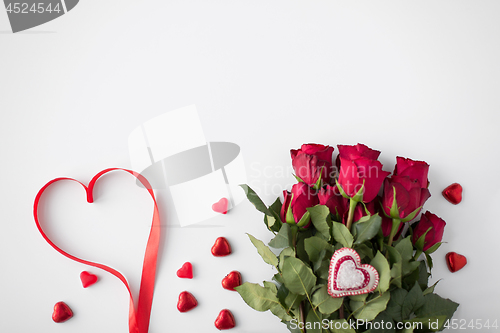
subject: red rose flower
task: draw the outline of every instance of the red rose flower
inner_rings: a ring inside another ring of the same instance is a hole
[[[377,195],[384,180],[390,173],[382,170],[382,164],[372,157],[377,157],[381,153],[371,149],[361,144],[354,146],[349,146],[339,145],[340,167],[339,177],[338,181],[344,192],[351,198],[355,197],[363,187],[362,198],[358,201],[368,202],[372,201]]]
[[[305,144],[298,150],[291,150],[292,164],[294,170],[297,177],[313,188],[321,176],[323,182],[327,183],[330,181],[332,168],[332,156],[334,149],[333,147],[316,144]]]
[[[431,196],[428,188],[428,180],[427,178],[429,166],[426,162],[413,160],[401,157],[397,157],[397,162],[393,176],[385,181],[384,186],[384,192],[382,204],[385,214],[393,218],[401,219],[405,222],[412,220],[418,213],[426,201]],[[394,206],[394,200],[396,200],[396,204]]]
[[[398,156],[397,161],[393,175],[408,176],[411,180],[415,180],[419,181],[420,187],[423,188],[428,188],[428,176],[429,164],[423,161],[418,161]]]
[[[344,215],[348,214],[349,206],[349,200],[340,195],[337,187],[335,186],[326,185],[325,187],[320,189],[318,193],[319,204],[325,205],[329,208],[330,212],[335,218],[336,221],[343,221]]]
[[[318,192],[319,205],[325,205],[329,208],[330,212],[334,217],[334,220],[342,223],[346,224],[348,216],[349,206],[349,200],[340,195],[337,187],[333,186],[327,185]],[[360,204],[357,204],[354,213],[353,223],[357,221],[368,214],[367,213],[364,206]],[[376,214],[375,207],[375,201],[372,201],[366,204],[366,206],[370,215]]]
[[[314,190],[304,183],[298,183],[293,185],[290,192],[284,190],[284,201],[281,210],[281,219],[283,223],[293,223],[297,224],[302,218],[307,211],[307,208],[315,206],[319,203],[318,197]],[[302,227],[308,228],[310,224],[310,219],[307,219]]]
[[[384,191],[382,200],[382,204],[385,214],[390,217],[399,219],[405,222],[412,220],[418,213],[426,201],[431,196],[428,188],[420,188],[420,183],[416,180],[412,180],[407,176],[394,176],[384,181]],[[396,208],[398,209],[393,209],[393,204]],[[396,204],[394,205],[394,201],[396,199]]]
[[[427,211],[422,215],[420,220],[414,229],[412,243],[415,245],[419,238],[427,232],[424,242],[423,251],[426,251],[437,243],[441,242],[443,235],[446,222],[436,215]],[[426,231],[429,230],[429,232]]]
[[[339,157],[350,160],[361,158],[366,158],[372,160],[377,160],[380,154],[380,151],[374,150],[370,148],[363,144],[358,143],[358,144],[353,146],[347,145],[338,145],[339,153]]]

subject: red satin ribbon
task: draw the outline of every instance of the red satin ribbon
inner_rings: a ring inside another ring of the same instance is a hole
[[[102,171],[93,177],[88,186],[72,178],[57,178],[50,181],[40,189],[35,199],[34,206],[34,217],[37,228],[45,240],[56,250],[60,253],[69,258],[80,263],[100,268],[114,275],[122,281],[126,287],[130,295],[129,314],[129,333],[148,333],[150,316],[153,297],[156,271],[157,255],[160,238],[160,220],[159,213],[154,193],[148,181],[141,175],[133,171],[119,168],[111,168]],[[143,184],[150,194],[154,202],[154,211],[151,229],[147,244],[143,263],[143,267],[137,309],[135,309],[132,295],[130,287],[126,279],[121,273],[110,267],[100,264],[78,258],[64,251],[52,242],[44,232],[40,224],[38,216],[38,207],[40,199],[44,191],[52,184],[58,181],[65,180],[75,181],[83,186],[86,191],[88,204],[94,202],[93,193],[93,189],[96,182],[102,175],[115,170],[120,170],[125,171],[131,174],[139,180]]]

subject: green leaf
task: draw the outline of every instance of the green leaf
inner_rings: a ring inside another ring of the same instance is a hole
[[[363,184],[356,194],[350,199],[353,200],[357,202],[361,202],[363,201],[363,197],[365,189],[365,179],[363,179]]]
[[[415,243],[415,246],[418,250],[423,251],[423,248],[425,244],[425,238],[427,234],[432,228],[433,227],[429,227],[423,235],[421,235]]]
[[[451,319],[459,304],[452,301],[448,299],[441,298],[439,295],[431,293],[424,296],[424,303],[415,313],[417,317],[436,316],[446,316],[446,319]],[[441,327],[438,328],[441,329]]]
[[[273,275],[273,280],[279,283],[279,284],[283,284],[284,282],[282,277],[280,273],[275,273],[277,274]]]
[[[261,241],[257,239],[251,235],[247,233],[251,241],[255,247],[256,247],[259,254],[263,259],[265,262],[276,267],[277,267],[278,263],[278,260],[275,254]]]
[[[295,257],[295,252],[293,248],[289,247],[287,247],[282,250],[279,255],[279,263],[278,267],[279,271],[282,271],[283,263],[285,257],[287,256],[291,257]]]
[[[395,247],[395,248],[400,254],[403,262],[411,260],[413,257],[413,248],[410,235],[398,242],[398,243]]]
[[[290,294],[288,289],[282,284],[280,284],[276,294],[281,304],[286,307],[286,303],[285,301],[286,297]],[[266,286],[265,282],[267,281],[264,281],[264,286]]]
[[[300,182],[304,182],[302,179],[294,174],[293,173],[294,178],[300,183]]]
[[[423,291],[423,295],[425,296],[426,295],[434,292],[435,286],[442,280],[439,280],[437,281],[431,286],[427,288]]]
[[[403,320],[402,313],[402,307],[405,299],[408,293],[409,292],[404,289],[399,288],[391,291],[390,296],[391,294],[390,300],[387,305],[386,311],[385,312],[391,316],[396,322],[400,322]]]
[[[313,187],[313,189],[317,191],[321,188],[322,180],[323,168],[325,167],[321,167],[319,171],[319,175],[318,179]]]
[[[413,246],[411,242],[411,237],[409,236],[400,241],[394,248],[400,253],[402,260],[402,275],[405,276],[411,273],[419,267],[420,263],[416,261],[411,261],[413,258]]]
[[[396,286],[401,288],[402,286],[402,264],[400,261],[399,263],[395,263],[391,269],[391,279],[392,277],[391,284],[397,285]]]
[[[324,249],[319,252],[319,253],[316,261],[314,262],[312,267],[314,272],[318,272],[316,271],[321,267],[322,263],[325,258],[327,251],[328,250]],[[331,252],[330,250],[329,252]],[[332,248],[333,250],[333,247]]]
[[[324,236],[327,241],[329,241],[331,237],[330,234],[330,226],[328,222],[330,212],[327,206],[323,205],[317,205],[313,207],[307,208],[307,210],[310,214],[310,216],[312,223],[318,232],[320,232]]]
[[[316,282],[316,277],[313,273],[311,269],[307,266],[299,259],[292,257],[285,257],[283,265],[283,280],[286,287],[293,293],[301,295],[309,295],[311,289],[315,286]]]
[[[419,268],[420,262],[418,261],[411,261],[406,264],[403,261],[403,273],[404,275],[409,274],[413,272]]]
[[[321,313],[314,312],[312,309],[308,312],[306,319],[306,324],[305,329],[306,327],[306,332],[311,333],[324,333],[322,321],[322,317]]]
[[[429,254],[425,253],[424,252],[427,261],[428,267],[429,265],[429,270],[432,270],[433,266],[433,262],[431,256]]]
[[[272,231],[278,232],[284,223],[285,222],[281,220],[280,216],[282,203],[278,197],[273,204],[268,208],[271,213],[274,216],[264,215],[264,220],[269,229]]]
[[[360,244],[364,242],[373,238],[378,232],[381,226],[382,218],[377,214],[371,216],[369,220],[365,222],[358,221],[354,225],[357,231],[357,236],[356,240],[353,244]]]
[[[287,312],[285,308],[280,304],[282,303],[274,303],[270,308],[270,310],[274,315],[283,320],[288,321],[286,320],[291,320],[292,318]]]
[[[390,298],[390,292],[385,293],[380,295],[380,294],[367,301],[363,302],[350,301],[350,305],[353,312],[354,317],[357,319],[370,321],[374,319],[379,313],[385,310],[388,302]]]
[[[297,320],[296,319],[292,321],[282,321],[287,327],[287,328],[290,332],[291,333],[304,333],[299,329]]]
[[[328,242],[323,239],[316,236],[314,236],[304,240],[304,246],[306,252],[307,252],[310,262],[314,262],[318,261],[320,254],[322,250],[327,249],[333,251],[333,247]]]
[[[417,282],[413,287],[408,293],[405,298],[402,307],[402,319],[410,319],[410,315],[419,309],[424,303],[424,297],[421,288]]]
[[[348,296],[350,300],[358,302],[365,302],[369,294],[361,294],[359,295],[354,295]]]
[[[388,256],[389,262],[391,266],[395,264],[396,263],[400,263],[402,262],[402,258],[400,253],[393,247],[391,246],[385,245],[385,247],[388,253]]]
[[[287,224],[283,224],[277,235],[268,243],[268,245],[274,248],[283,248],[287,247],[292,246],[292,235],[290,226]]]
[[[335,298],[329,295],[327,290],[327,286],[323,286],[312,294],[312,302],[313,306],[319,310],[322,314],[328,315],[338,310],[342,304],[344,298]]]
[[[281,202],[279,198],[279,196],[272,205],[268,208],[269,210],[274,212],[276,214],[274,215],[280,216],[281,212],[282,203]],[[283,222],[285,221],[281,221],[279,222]]]
[[[339,192],[344,198],[349,199],[350,199],[350,198],[343,189],[341,185],[340,184],[337,179],[335,179],[336,185],[339,191]]]
[[[394,333],[396,332],[395,328],[396,326],[393,321],[391,317],[384,311],[379,314],[372,322],[373,328],[366,332],[365,333],[369,332],[370,333]],[[378,329],[375,328],[378,327]]]
[[[330,263],[330,259],[327,258],[322,260],[319,266],[315,271],[316,275],[321,278],[324,279],[328,279]]]
[[[278,231],[283,223],[276,223],[281,222],[279,210],[275,211],[278,205],[278,203],[275,201],[272,206],[268,208],[256,193],[246,184],[243,184],[239,186],[244,190],[248,200],[254,205],[256,209],[265,214],[264,221],[268,229],[272,231]],[[280,201],[278,206],[282,206]],[[278,197],[277,201],[279,201]]]
[[[298,221],[296,225],[301,228],[306,226],[310,221],[310,213],[307,211],[306,211],[301,218],[300,221]]]
[[[275,294],[277,294],[278,290],[276,284],[272,282],[267,281],[263,281],[263,283],[264,287],[270,290]]]
[[[374,258],[373,251],[373,249],[366,245],[368,244],[364,243],[362,244],[356,245],[354,248],[359,255],[362,260],[366,257],[371,260],[372,259]]]
[[[255,207],[256,209],[265,214],[268,215],[272,216],[273,215],[257,194],[247,185],[243,184],[239,186],[243,189],[248,199]]]
[[[391,277],[392,279],[391,284],[393,284],[400,288],[402,287],[402,259],[400,253],[394,248],[390,246],[386,246],[387,251],[389,255],[389,261],[392,265],[391,272]]]
[[[393,185],[393,202],[392,206],[390,210],[390,217],[393,218],[400,218],[399,212],[399,208],[397,204],[396,195],[396,189]]]
[[[286,247],[282,250],[281,251],[279,256],[279,260],[278,269],[280,272],[283,271],[283,261],[285,258],[286,257],[295,257],[295,251],[293,248],[289,247]]]
[[[309,262],[309,258],[307,253],[305,250],[305,239],[307,239],[312,236],[311,229],[308,229],[310,230],[300,232],[297,234],[296,249],[296,257],[303,261],[304,263],[308,263]]]
[[[299,306],[301,301],[303,300],[305,296],[300,295],[289,292],[285,299],[285,305],[286,305],[288,310],[290,311],[291,310],[298,309]]]
[[[280,304],[278,299],[273,291],[268,288],[263,287],[257,284],[246,282],[241,285],[235,288],[235,289],[249,306],[258,311],[265,311],[269,310],[272,306],[276,304]]]
[[[337,222],[332,222],[332,233],[335,240],[340,243],[345,247],[351,248],[352,246],[353,240],[353,236],[352,235],[345,225]]]
[[[417,282],[418,282],[419,276],[419,269],[415,269],[414,271],[407,275],[403,277],[403,287],[408,290]]]
[[[415,217],[420,211],[422,207],[423,206],[421,206],[417,208],[409,214],[403,219],[402,218],[402,222],[408,222],[414,219]]]
[[[435,252],[442,244],[443,243],[439,242],[435,244],[425,251],[425,253],[429,255]]]
[[[391,270],[388,262],[386,258],[378,251],[376,255],[370,263],[379,273],[379,283],[375,291],[379,291],[382,293],[386,292],[389,289],[391,276]]]
[[[421,288],[422,289],[423,289],[427,288],[428,280],[430,275],[427,271],[427,268],[424,261],[420,261],[419,270],[418,268],[419,273],[418,282]]]
[[[276,222],[276,220],[273,216],[265,215],[264,216],[264,221],[269,230],[279,231],[279,226]]]
[[[275,284],[271,282],[264,281],[265,288],[259,285],[247,282],[235,288],[236,290],[247,304],[254,309],[258,311],[264,311],[271,310],[272,313],[283,320],[291,320],[292,318],[287,312],[276,296],[277,288]]]

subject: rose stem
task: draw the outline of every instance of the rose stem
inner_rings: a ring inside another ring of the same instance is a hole
[[[344,319],[344,308],[343,301],[344,303],[344,299],[343,297],[342,303],[339,309],[339,319]]]
[[[306,333],[305,321],[304,314],[304,300],[300,302],[299,309],[299,313],[300,319],[303,325],[303,329],[302,332]]]
[[[393,239],[395,235],[396,234],[399,227],[399,224],[402,222],[398,219],[393,218],[392,222],[392,226],[390,235],[388,243],[388,246],[391,246],[393,241]]]
[[[420,256],[423,252],[421,250],[417,250],[414,256],[414,260],[417,261]]]
[[[350,201],[348,216],[348,218],[346,224],[347,229],[350,231],[351,227],[353,221],[355,208],[357,204],[357,201],[356,201],[351,198]]]

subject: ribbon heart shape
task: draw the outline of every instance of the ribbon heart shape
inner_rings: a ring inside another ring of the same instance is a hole
[[[156,271],[157,255],[160,239],[160,230],[161,226],[159,213],[157,203],[151,186],[147,180],[142,175],[130,170],[118,168],[109,168],[100,172],[93,177],[87,186],[75,179],[63,177],[54,179],[50,181],[40,189],[35,199],[34,206],[34,217],[36,225],[43,238],[56,250],[63,255],[77,262],[102,269],[112,274],[122,281],[129,293],[130,298],[129,307],[129,333],[147,333],[149,329],[150,316],[153,298]],[[152,198],[154,203],[154,209],[152,223],[144,257],[137,308],[134,307],[134,302],[129,284],[125,278],[121,273],[114,269],[105,265],[81,259],[66,252],[53,243],[45,233],[42,228],[38,215],[38,206],[43,193],[53,183],[66,180],[76,182],[83,186],[86,192],[88,204],[94,202],[93,191],[95,184],[99,178],[107,173],[115,170],[119,170],[127,172],[137,178],[148,191]]]
[[[376,289],[379,281],[379,275],[377,271],[373,266],[366,264],[362,264],[358,253],[354,250],[350,248],[341,248],[335,252],[331,259],[329,271],[328,284],[328,292],[331,296],[336,298],[339,297],[363,294],[368,293]]]

